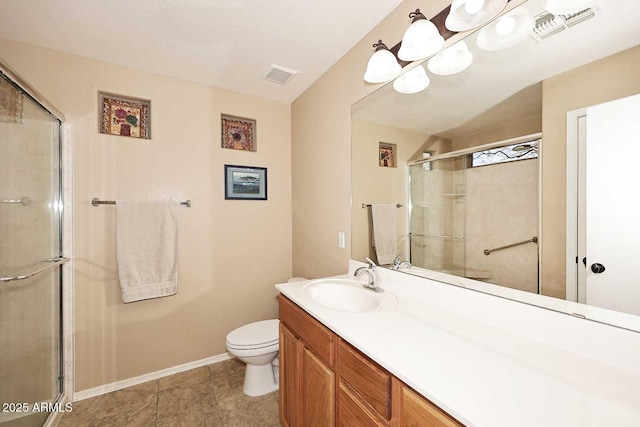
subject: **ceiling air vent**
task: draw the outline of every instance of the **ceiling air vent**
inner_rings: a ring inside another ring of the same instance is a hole
[[[288,83],[298,72],[297,71],[280,66],[271,64],[270,68],[261,76],[265,79],[283,85]]]
[[[595,16],[595,12],[594,8],[589,8],[579,12],[566,15],[558,15],[556,16],[546,11],[535,17],[535,26],[531,34],[532,38],[539,42],[566,29]]]

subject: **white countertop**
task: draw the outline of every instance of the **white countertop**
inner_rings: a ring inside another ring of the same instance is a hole
[[[640,426],[640,369],[635,365],[640,363],[640,334],[606,326],[519,303],[387,270],[380,273],[382,287],[398,297],[398,305],[393,308],[379,308],[372,312],[352,313],[333,310],[314,302],[302,289],[309,282],[296,282],[276,285],[277,289],[330,329],[410,386],[467,426],[507,427],[522,426]]]

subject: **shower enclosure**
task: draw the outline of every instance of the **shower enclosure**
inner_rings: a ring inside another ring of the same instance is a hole
[[[0,62],[0,404],[0,426],[43,426],[62,394],[62,287],[62,264],[67,261],[62,255],[61,120],[34,98],[35,94],[6,66]]]
[[[410,183],[410,261],[415,266],[531,292],[538,293],[538,254],[537,239],[539,228],[538,185],[538,152],[539,136],[522,137],[520,142],[502,145],[498,143],[451,153],[416,162],[409,167]]]

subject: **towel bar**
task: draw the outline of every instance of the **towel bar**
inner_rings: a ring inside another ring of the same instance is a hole
[[[93,206],[106,205],[114,205],[117,203],[114,201],[110,201],[100,200],[97,198],[93,198],[91,202],[92,207]],[[183,205],[190,208],[191,206],[191,200],[186,200],[181,202],[180,201],[180,205]]]
[[[371,207],[373,205],[369,204],[362,203],[362,207],[363,209],[367,207]],[[402,205],[398,203],[398,204],[394,205],[398,208],[400,208],[404,206]]]

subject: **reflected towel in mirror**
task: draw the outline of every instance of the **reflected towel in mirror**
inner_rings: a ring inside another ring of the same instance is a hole
[[[371,204],[372,232],[372,245],[375,249],[377,258],[379,264],[391,264],[397,254],[398,226],[397,218],[398,210],[396,206],[392,204]]]

